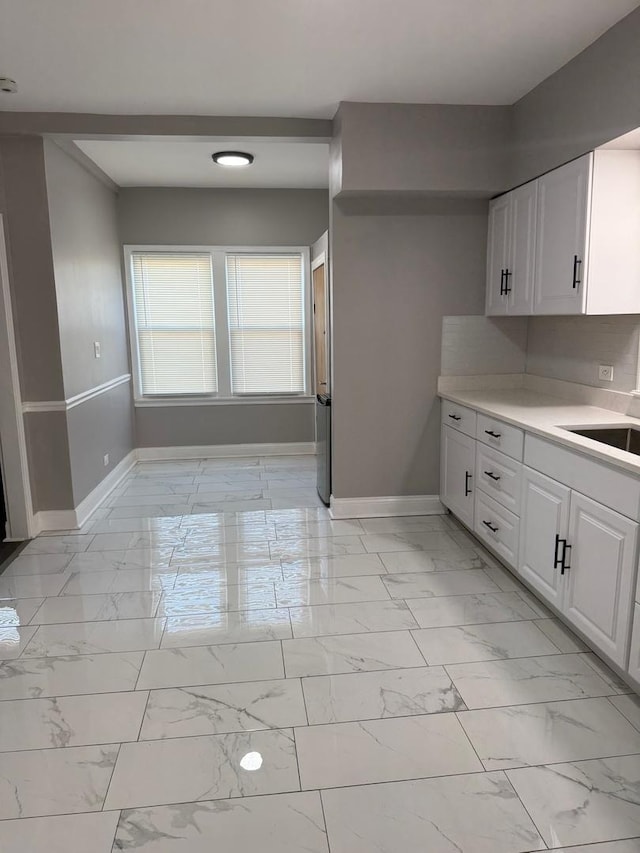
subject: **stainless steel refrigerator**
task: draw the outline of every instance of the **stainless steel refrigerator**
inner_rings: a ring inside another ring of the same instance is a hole
[[[316,394],[316,422],[317,464],[317,485],[318,495],[325,505],[329,506],[331,493],[331,396],[327,394]]]

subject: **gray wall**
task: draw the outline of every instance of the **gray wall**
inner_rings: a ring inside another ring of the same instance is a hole
[[[640,7],[604,34],[584,51],[526,95],[512,107],[515,149],[510,184],[515,185],[534,177],[640,126]]]
[[[329,213],[328,190],[284,190],[144,188],[124,188],[119,192],[118,211],[121,241],[125,244],[228,245],[264,246],[285,245],[310,245],[327,229]]]
[[[119,240],[117,226],[115,194],[54,143],[46,141],[45,146],[46,179],[64,381],[64,397],[70,398],[129,372]],[[73,501],[71,506],[77,506],[134,447],[131,389],[127,383],[82,403],[67,412],[68,457],[70,461]],[[101,359],[94,358],[94,340],[101,343]],[[104,454],[109,454],[109,465],[104,467]]]
[[[335,201],[332,212],[332,286],[334,383],[333,388],[333,495],[338,498],[439,493],[439,407],[435,391],[439,372],[442,316],[454,314],[471,314],[483,312],[487,221],[486,201],[433,202],[421,215],[380,214],[372,202],[368,213],[364,202],[354,208]]]
[[[159,447],[179,445],[190,446],[236,444],[314,442],[314,411],[313,400],[308,403],[265,405],[241,405],[189,407],[140,407],[135,410],[137,444],[141,447]]]
[[[66,398],[73,396],[129,372],[128,352],[124,321],[124,292],[121,273],[121,259],[116,212],[116,195],[54,143],[45,141],[45,165],[60,338]],[[101,358],[94,358],[94,341],[101,342]]]
[[[329,212],[328,190],[239,190],[152,188],[126,188],[121,190],[118,202],[120,237],[123,244],[287,246],[311,246],[327,228]],[[276,405],[242,405],[187,407],[140,407],[135,410],[135,429],[137,445],[143,447],[259,443],[313,442],[315,433],[313,404]]]
[[[10,285],[12,298],[22,397],[26,401],[58,400],[64,396],[56,298],[55,292],[43,145],[42,139],[34,137],[0,137],[0,208],[5,218]]]
[[[511,111],[509,107],[405,104],[376,104],[344,102],[340,105],[337,127],[342,151],[342,168],[332,167],[332,193],[460,193],[488,197],[504,189],[508,181],[508,146],[510,141]]]

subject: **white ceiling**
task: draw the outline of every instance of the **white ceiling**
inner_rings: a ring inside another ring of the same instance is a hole
[[[328,145],[317,143],[297,143],[230,141],[161,141],[140,139],[133,141],[76,140],[76,144],[119,186],[238,187],[251,187],[308,188],[328,186]],[[243,150],[254,154],[255,162],[250,166],[242,168],[229,168],[213,164],[210,154],[220,150]]]
[[[329,0],[35,0],[0,0],[0,75],[15,77],[19,86],[19,95],[0,95],[0,109],[74,112],[332,117],[340,100],[391,102],[510,104],[568,61],[639,4],[637,0]]]

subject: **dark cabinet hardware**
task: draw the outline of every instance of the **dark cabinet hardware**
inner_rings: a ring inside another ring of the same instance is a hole
[[[454,414],[449,414],[448,417],[456,421],[460,421],[461,419],[461,417]]]
[[[561,575],[564,575],[565,571],[571,568],[566,561],[567,558],[570,554],[572,546],[568,545],[566,539],[561,539],[557,533],[555,539],[554,564],[554,568],[561,567]],[[560,545],[562,548],[561,553],[559,553],[560,549]]]
[[[504,295],[508,295],[512,289],[509,285],[509,279],[512,275],[511,270],[505,269],[504,274]]]
[[[485,430],[485,433],[492,437],[497,439],[501,438],[501,434],[497,433],[492,430]]]
[[[491,479],[496,482],[500,480],[501,478],[500,476],[496,475],[492,472],[488,471],[484,471],[484,474]]]
[[[471,493],[470,483],[472,475],[468,472],[465,472],[465,489],[464,496],[466,497],[470,495]]]
[[[558,555],[559,547],[561,540],[558,534],[556,534],[555,539],[554,562],[554,569],[561,565],[561,560]]]
[[[572,286],[575,290],[582,282],[578,275],[581,270],[582,260],[579,259],[577,255],[574,255],[573,266],[573,277]]]
[[[496,533],[499,529],[499,527],[497,526],[492,525],[489,521],[482,521],[482,524],[486,526],[491,532]]]
[[[505,270],[503,269],[501,270],[500,287],[500,296],[504,295],[505,291],[504,288]]]

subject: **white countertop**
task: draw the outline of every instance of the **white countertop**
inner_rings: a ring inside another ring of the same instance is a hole
[[[608,426],[632,426],[640,429],[640,419],[604,409],[576,403],[564,403],[560,398],[545,395],[523,389],[507,390],[471,390],[439,391],[439,397],[467,407],[568,447],[640,476],[640,457],[567,431],[566,427],[593,428]]]

